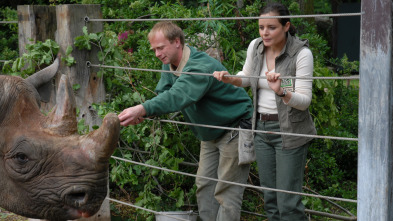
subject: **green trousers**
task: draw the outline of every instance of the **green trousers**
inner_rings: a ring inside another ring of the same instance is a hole
[[[256,133],[254,141],[257,159],[258,170],[261,186],[271,188],[298,192],[302,192],[305,165],[306,161],[308,144],[297,148],[285,150],[282,149],[282,142],[281,135],[268,134],[262,133]],[[271,191],[263,191],[264,193],[265,211],[269,221],[303,221],[307,220],[304,211],[305,208],[301,201],[301,196],[297,195]],[[258,121],[257,126],[257,130],[272,131],[280,132],[280,130],[278,121]]]
[[[197,175],[245,184],[247,180],[250,168],[250,165],[238,165],[238,136],[234,137],[231,136],[232,132],[230,131],[225,134],[217,140],[201,142],[200,159]],[[201,178],[196,178],[197,191],[196,194],[198,204],[199,216],[200,220],[207,221],[240,221],[240,212],[242,204],[243,194],[245,187],[213,181]]]

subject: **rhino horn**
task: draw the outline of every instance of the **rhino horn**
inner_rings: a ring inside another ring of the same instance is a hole
[[[32,75],[25,79],[30,83],[36,88],[38,88],[47,82],[48,82],[54,77],[58,70],[60,62],[60,54],[58,54],[56,59],[55,60],[51,65]]]
[[[59,84],[56,96],[56,105],[53,110],[49,115],[47,120],[45,123],[44,128],[48,129],[49,132],[55,134],[63,136],[70,135],[77,133],[76,103],[72,88],[68,78],[66,75],[62,75]]]
[[[86,135],[81,139],[82,149],[87,156],[91,159],[96,162],[104,161],[109,159],[109,158],[113,153],[116,147],[120,134],[120,122],[117,115],[113,113],[108,113],[105,117],[102,124],[100,128]]]

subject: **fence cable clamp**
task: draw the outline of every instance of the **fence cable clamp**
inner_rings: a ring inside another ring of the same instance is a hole
[[[91,62],[90,61],[86,61],[86,65],[89,69],[91,66]]]
[[[85,16],[84,19],[85,22],[89,22],[89,20],[90,20],[88,16]]]

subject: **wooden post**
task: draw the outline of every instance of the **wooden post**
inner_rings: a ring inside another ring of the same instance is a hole
[[[82,30],[83,26],[87,25],[89,32],[103,32],[103,27],[101,22],[85,23],[84,19],[86,15],[92,18],[102,18],[100,5],[82,5],[76,4],[74,5],[44,6],[38,6],[26,5],[18,6],[19,28],[19,50],[22,55],[25,51],[25,45],[48,39],[53,39],[60,45],[60,52],[64,57],[67,46],[72,46],[73,50],[72,55],[77,63],[71,67],[66,66],[62,63],[59,69],[60,73],[68,75],[72,85],[80,85],[79,89],[75,91],[76,104],[80,112],[79,119],[85,119],[85,123],[91,127],[95,125],[101,125],[102,121],[93,108],[91,104],[103,102],[106,94],[102,78],[97,76],[98,68],[87,68],[86,61],[90,61],[94,64],[98,63],[98,59],[97,55],[98,49],[94,49],[90,51],[85,50],[81,51],[74,47],[74,38],[83,34]],[[108,221],[111,219],[109,201],[105,200],[102,205],[100,210],[94,217],[79,220],[98,221]],[[56,92],[55,87],[56,84],[51,82],[46,86],[46,92],[51,94],[47,103],[41,106],[41,110],[48,111],[55,105]],[[28,41],[29,38],[33,39],[33,42]]]
[[[91,127],[95,125],[101,125],[102,121],[95,111],[91,106],[95,103],[99,103],[104,101],[106,95],[103,80],[103,78],[97,76],[98,68],[88,68],[85,61],[90,61],[94,64],[99,63],[97,54],[99,49],[94,48],[90,51],[84,50],[78,50],[74,45],[75,37],[83,35],[83,27],[87,26],[88,31],[94,33],[103,31],[103,27],[102,22],[95,22],[85,23],[85,17],[87,16],[91,18],[102,18],[102,14],[100,5],[84,5],[74,4],[72,5],[62,5],[56,6],[57,28],[56,42],[60,45],[60,52],[64,55],[68,46],[73,46],[73,52],[70,54],[76,59],[76,65],[69,67],[64,65],[60,67],[60,72],[69,76],[72,85],[80,85],[79,89],[75,91],[76,104],[80,111],[79,119],[84,118],[86,123]],[[79,220],[100,221],[111,221],[109,201],[105,199],[100,210],[95,216],[87,219],[81,219]]]
[[[87,25],[89,32],[100,32],[104,30],[101,22],[92,22],[85,24],[84,17],[89,16],[92,18],[102,18],[100,5],[82,5],[76,4],[74,5],[46,6],[26,5],[18,5],[19,29],[19,49],[20,55],[26,52],[25,48],[26,44],[31,44],[37,41],[44,41],[48,39],[54,40],[59,44],[61,54],[65,55],[66,47],[73,46],[73,51],[71,55],[74,57],[77,63],[69,68],[62,63],[58,72],[69,75],[72,85],[79,85],[80,87],[75,93],[77,106],[80,111],[80,115],[90,127],[101,124],[101,119],[92,108],[92,104],[104,101],[105,97],[105,90],[102,78],[97,76],[98,68],[87,68],[86,61],[90,61],[94,64],[98,64],[98,59],[97,55],[98,49],[94,48],[90,51],[85,50],[81,51],[74,47],[73,45],[75,37],[83,35],[82,28]],[[55,96],[51,96],[47,99],[48,105],[42,109],[49,111],[55,104]],[[55,94],[54,84],[50,83],[51,88],[50,93]]]
[[[18,19],[18,32],[19,50],[19,54],[21,55],[26,52],[25,48],[26,44],[32,44],[37,42],[35,41],[44,41],[47,39],[55,39],[55,33],[57,28],[56,17],[56,6],[51,6],[25,5],[17,5]],[[32,43],[29,39],[33,39]]]
[[[367,221],[371,220],[386,221],[393,220],[393,118],[393,55],[392,50],[393,44],[392,40],[393,34],[393,5],[392,0],[361,0],[361,9],[364,13],[361,19],[360,67],[360,92],[359,115],[359,139],[358,162],[358,204],[357,213],[359,221]]]
[[[17,5],[18,19],[18,34],[19,52],[20,56],[27,51],[25,48],[26,44],[32,44],[38,41],[44,41],[48,39],[55,39],[55,35],[57,27],[56,18],[56,10],[55,6],[51,6],[25,5]],[[41,109],[42,111],[46,112],[50,111],[55,104],[56,103],[55,88],[54,82],[49,82],[37,89],[42,98]]]
[[[94,64],[99,63],[97,54],[99,49],[93,47],[91,51],[83,50],[79,50],[73,45],[75,37],[83,35],[82,28],[87,24],[88,32],[103,32],[103,27],[101,22],[95,22],[85,23],[85,17],[88,16],[91,18],[102,18],[102,15],[100,5],[83,5],[75,4],[73,5],[62,5],[56,6],[57,24],[57,30],[56,41],[60,46],[61,53],[64,54],[68,46],[73,46],[73,51],[71,55],[75,58],[77,64],[70,67],[63,65],[60,68],[60,72],[68,75],[72,85],[80,85],[79,89],[75,91],[77,107],[80,108],[80,116],[78,117],[85,119],[85,123],[92,127],[92,126],[101,124],[101,119],[93,109],[91,104],[103,102],[106,96],[103,80],[103,78],[97,76],[98,68],[88,68],[85,61],[90,61]]]

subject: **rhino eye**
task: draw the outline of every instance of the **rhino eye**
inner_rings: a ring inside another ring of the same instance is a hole
[[[22,164],[27,163],[29,159],[28,158],[24,153],[17,153],[14,158],[20,163]]]

